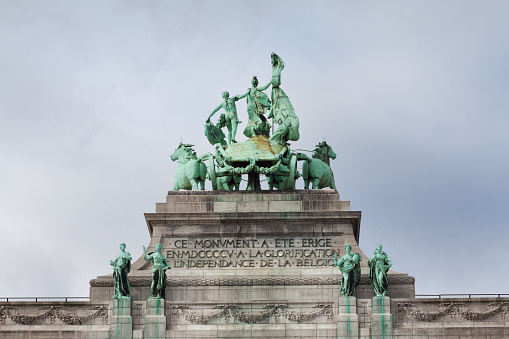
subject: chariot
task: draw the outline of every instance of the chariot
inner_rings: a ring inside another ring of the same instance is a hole
[[[288,145],[284,146],[280,144],[269,140],[267,136],[260,135],[249,138],[246,142],[234,143],[226,147],[216,143],[216,155],[209,157],[209,176],[214,190],[230,189],[240,183],[240,178],[242,174],[248,174],[248,190],[260,190],[260,175],[266,175],[270,190],[274,187],[278,189],[294,189],[296,180],[299,176],[297,169],[297,155],[291,152]]]

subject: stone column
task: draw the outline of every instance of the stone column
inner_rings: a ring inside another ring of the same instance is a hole
[[[390,297],[379,297],[375,296],[372,300],[371,330],[371,339],[392,339],[393,329],[392,315],[390,312]]]
[[[111,315],[110,332],[110,338],[133,338],[132,324],[131,307],[131,299],[114,299],[110,304]]]
[[[337,323],[337,338],[356,339],[359,337],[359,330],[358,317],[356,307],[356,298],[352,296],[348,297],[340,297],[338,301],[339,308],[338,312]]]
[[[146,305],[147,305],[145,321],[144,334],[144,339],[161,339],[166,337],[166,319],[164,311],[165,311],[165,299],[148,299]]]

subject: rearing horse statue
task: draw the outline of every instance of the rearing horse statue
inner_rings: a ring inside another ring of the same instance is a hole
[[[324,140],[316,146],[313,152],[312,158],[310,158],[306,155],[299,153],[299,160],[306,160],[303,164],[302,170],[303,172],[303,178],[305,182],[304,186],[305,190],[309,188],[309,184],[312,183],[312,189],[319,189],[329,187],[336,190],[335,182],[332,171],[330,167],[330,159],[334,160],[337,156],[329,145]]]
[[[175,191],[180,189],[191,190],[191,189],[198,190],[198,182],[201,190],[205,190],[205,181],[207,172],[207,168],[205,164],[202,160],[197,158],[196,153],[192,147],[194,145],[184,144],[181,142],[170,157],[172,161],[178,161],[177,171],[176,171],[173,188]]]

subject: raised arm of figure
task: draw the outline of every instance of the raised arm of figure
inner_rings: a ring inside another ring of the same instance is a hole
[[[143,247],[143,256],[146,261],[149,261],[150,259],[151,258],[146,255],[146,249],[144,245]]]
[[[263,91],[267,89],[271,84],[271,83],[270,81],[267,85],[260,87],[258,87],[258,90]]]
[[[234,100],[237,101],[241,99],[246,97],[248,95],[249,91],[249,89],[245,94],[239,95],[234,96]]]
[[[206,123],[210,122],[210,118],[218,111],[223,107],[223,103],[222,103],[216,107],[209,116],[206,121]]]

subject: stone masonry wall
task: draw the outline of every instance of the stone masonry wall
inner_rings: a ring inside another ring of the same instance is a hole
[[[454,339],[496,339],[509,338],[509,298],[414,299],[394,299],[390,301],[386,319],[392,319],[392,325],[387,324],[384,337],[375,334],[377,324],[372,299],[358,299],[352,307],[358,319],[358,329],[351,328],[352,336],[340,336],[342,322],[338,301],[306,302],[287,304],[283,303],[275,304],[272,300],[244,301],[220,305],[205,302],[188,304],[170,301],[163,302],[164,310],[162,314],[166,322],[163,333],[164,338],[347,338],[384,338],[433,339],[437,338]],[[114,303],[100,304],[81,302],[1,302],[0,307],[0,339],[51,339],[64,338],[68,339],[147,338],[145,328],[147,316],[147,302],[131,302],[132,328],[122,336],[115,335]]]

